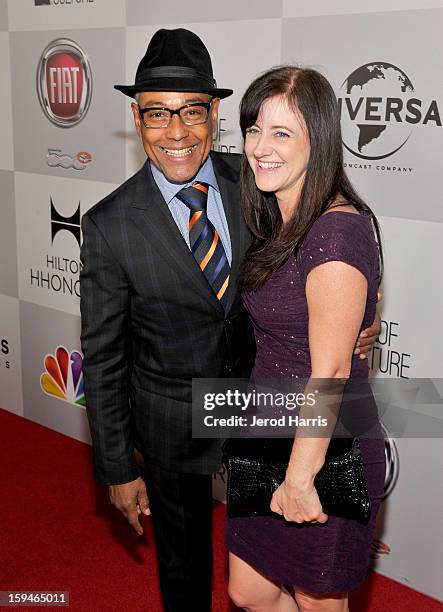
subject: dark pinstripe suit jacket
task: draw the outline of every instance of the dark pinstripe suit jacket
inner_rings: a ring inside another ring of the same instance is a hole
[[[216,440],[191,439],[191,421],[192,377],[248,376],[255,349],[251,327],[238,294],[239,266],[251,239],[241,217],[238,181],[241,156],[211,153],[213,163],[229,227],[233,256],[226,314],[206,281],[177,227],[153,179],[149,163],[119,188],[88,211],[82,218],[83,243],[81,249],[81,300],[83,365],[87,410],[92,436],[96,479],[105,484],[118,484],[135,479],[140,473],[133,456],[134,445],[141,448],[148,460],[172,470],[206,473],[214,472],[220,464],[220,443]]]

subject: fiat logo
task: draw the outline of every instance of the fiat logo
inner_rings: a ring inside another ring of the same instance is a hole
[[[87,113],[90,104],[92,93],[92,77],[88,57],[77,43],[67,38],[61,38],[51,42],[44,50],[39,62],[37,72],[37,89],[40,103],[43,110],[50,121],[60,127],[71,127],[79,123]]]

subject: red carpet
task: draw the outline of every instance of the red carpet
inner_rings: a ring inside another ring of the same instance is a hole
[[[70,591],[70,610],[82,612],[161,612],[154,548],[150,519],[145,520],[145,535],[140,539],[120,515],[109,506],[106,489],[94,485],[91,479],[91,454],[88,446],[0,409],[1,444],[0,449],[1,478],[0,531],[0,590]],[[352,594],[350,612],[442,612],[443,605],[383,576],[372,573],[362,587]],[[226,593],[226,564],[223,538],[224,505],[216,503],[214,513],[214,537],[215,559],[213,612],[232,612],[237,609],[230,606]]]

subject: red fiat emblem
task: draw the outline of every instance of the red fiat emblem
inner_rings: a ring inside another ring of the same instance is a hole
[[[87,112],[91,100],[92,90],[92,77],[88,57],[75,41],[63,38],[52,41],[43,52],[38,65],[37,74],[37,87],[40,103],[43,110],[51,122],[61,127],[72,127],[81,121]]]

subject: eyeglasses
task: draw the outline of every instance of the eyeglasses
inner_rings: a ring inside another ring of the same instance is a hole
[[[187,104],[177,109],[171,109],[164,107],[152,107],[139,109],[139,114],[145,128],[163,128],[168,127],[173,115],[177,114],[184,124],[192,126],[202,124],[207,122],[212,101],[208,102],[203,102]]]

